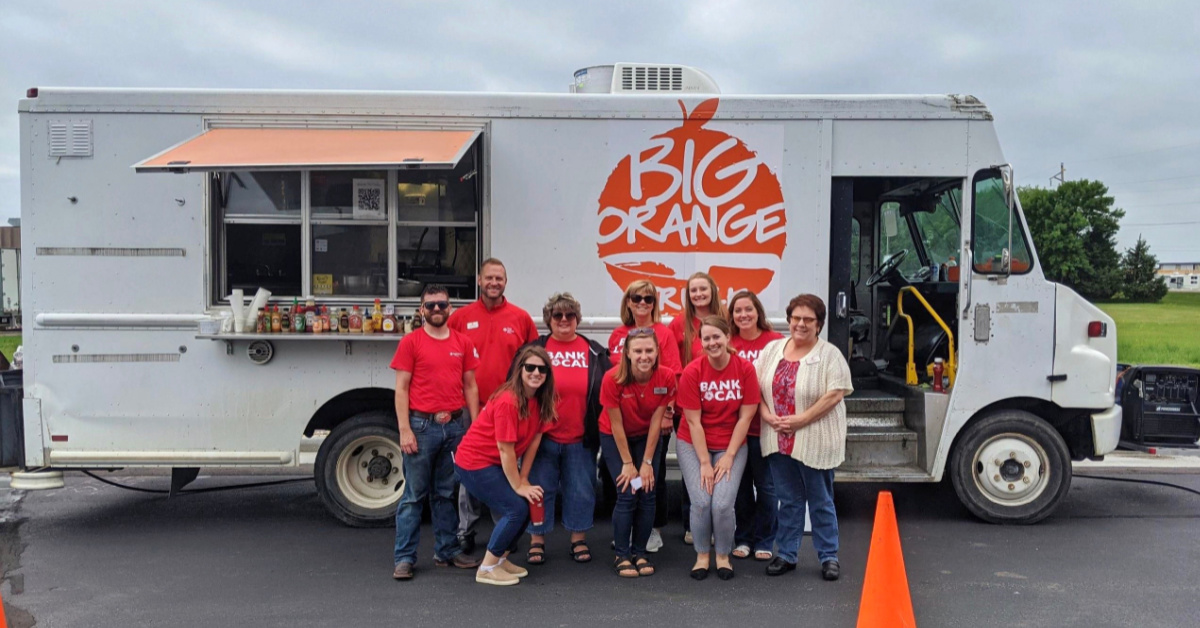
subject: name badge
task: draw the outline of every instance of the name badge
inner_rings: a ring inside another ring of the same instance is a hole
[[[819,355],[814,354],[806,357],[803,361],[804,364],[809,365],[816,364],[821,361]]]
[[[477,329],[479,326],[479,322],[477,321],[471,321],[466,324],[466,329],[470,330],[473,329]]]
[[[654,387],[653,390],[653,394],[658,395],[664,395],[668,393],[668,387]]]

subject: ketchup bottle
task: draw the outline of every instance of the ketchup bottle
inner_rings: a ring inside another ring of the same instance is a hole
[[[943,383],[944,365],[942,358],[935,358],[933,369],[933,391],[937,393],[944,393],[945,391]]]

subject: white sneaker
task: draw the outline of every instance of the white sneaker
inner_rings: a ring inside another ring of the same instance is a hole
[[[517,576],[498,566],[489,571],[485,571],[481,568],[477,572],[475,580],[478,583],[501,586],[507,586],[519,584],[520,580]]]
[[[650,553],[657,553],[663,546],[663,540],[659,529],[653,528],[647,542],[646,550]]]

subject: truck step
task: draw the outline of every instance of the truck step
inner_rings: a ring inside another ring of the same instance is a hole
[[[905,400],[899,396],[877,390],[856,391],[844,399],[848,414],[855,415],[892,413],[903,413],[905,409]]]
[[[836,469],[835,476],[835,481],[844,482],[934,482],[933,476],[914,464],[897,467],[857,467],[844,464]]]
[[[846,448],[846,465],[853,467],[868,468],[916,466],[918,459],[918,437],[914,431],[901,427],[854,427],[848,430]]]
[[[887,428],[904,428],[904,418],[902,413],[856,413],[847,415],[848,426],[851,430],[860,429]]]

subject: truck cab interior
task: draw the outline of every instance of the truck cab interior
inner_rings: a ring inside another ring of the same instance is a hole
[[[856,389],[878,389],[880,377],[904,381],[908,359],[909,325],[900,312],[911,317],[914,362],[920,383],[931,380],[926,368],[938,357],[948,360],[950,342],[944,326],[957,338],[958,257],[960,248],[963,178],[854,177],[833,180],[829,340],[841,348],[850,362]],[[903,303],[897,303],[903,290]]]

